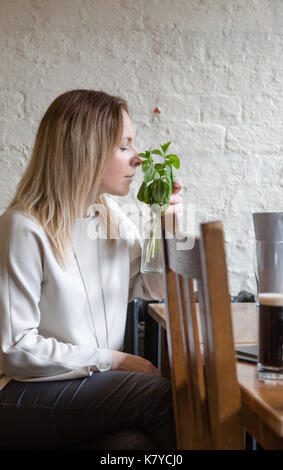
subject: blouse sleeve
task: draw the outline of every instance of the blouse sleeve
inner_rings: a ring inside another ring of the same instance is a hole
[[[111,351],[107,349],[101,349],[62,342],[53,337],[43,337],[38,331],[41,316],[39,304],[43,280],[44,251],[42,238],[37,228],[32,228],[35,223],[31,221],[24,222],[25,216],[19,216],[0,224],[0,237],[1,241],[0,250],[0,368],[4,374],[11,378],[21,381],[38,380],[58,380],[75,378],[89,375],[94,371],[110,370],[112,359]]]

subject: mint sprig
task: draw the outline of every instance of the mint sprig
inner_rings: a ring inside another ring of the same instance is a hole
[[[144,173],[144,180],[138,191],[137,197],[140,201],[150,205],[157,204],[161,206],[162,204],[162,214],[166,211],[170,204],[170,197],[173,192],[175,177],[173,173],[173,166],[178,170],[180,165],[179,157],[175,154],[167,153],[169,147],[171,143],[170,141],[160,146],[161,150],[151,148],[143,153],[139,153],[140,157],[144,158],[142,165],[142,170]],[[163,163],[155,163],[152,155],[159,155],[164,159]]]

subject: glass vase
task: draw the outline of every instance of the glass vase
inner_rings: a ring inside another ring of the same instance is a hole
[[[163,263],[161,241],[161,216],[162,206],[154,205],[150,210],[150,219],[146,228],[145,235],[142,245],[141,265],[140,272],[143,273],[163,273]]]

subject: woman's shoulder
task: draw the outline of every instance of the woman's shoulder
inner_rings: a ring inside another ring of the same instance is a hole
[[[7,262],[14,266],[19,262],[19,267],[28,260],[29,264],[33,266],[37,266],[39,270],[43,270],[43,262],[47,248],[47,240],[43,228],[37,220],[22,210],[14,208],[8,208],[0,217],[0,267],[7,266]]]
[[[5,210],[0,216],[0,230],[1,238],[6,234],[7,237],[12,236],[16,234],[25,234],[28,232],[32,232],[42,236],[44,235],[44,231],[40,223],[32,216],[19,207],[13,207]]]

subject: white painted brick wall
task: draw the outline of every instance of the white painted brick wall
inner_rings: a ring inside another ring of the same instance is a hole
[[[75,88],[93,88],[123,95],[129,102],[136,130],[137,144],[140,150],[173,139],[172,149],[181,157],[181,170],[176,173],[184,183],[183,196],[186,204],[195,204],[197,223],[212,219],[223,220],[225,228],[231,293],[235,294],[241,289],[254,290],[252,250],[253,240],[252,211],[282,211],[283,164],[283,0],[1,0],[0,29],[0,214],[4,211],[29,158],[38,122],[50,102],[61,92]],[[141,171],[132,186],[132,194],[119,200],[120,204],[133,202],[142,177]],[[157,105],[160,111],[158,116],[153,111]]]

